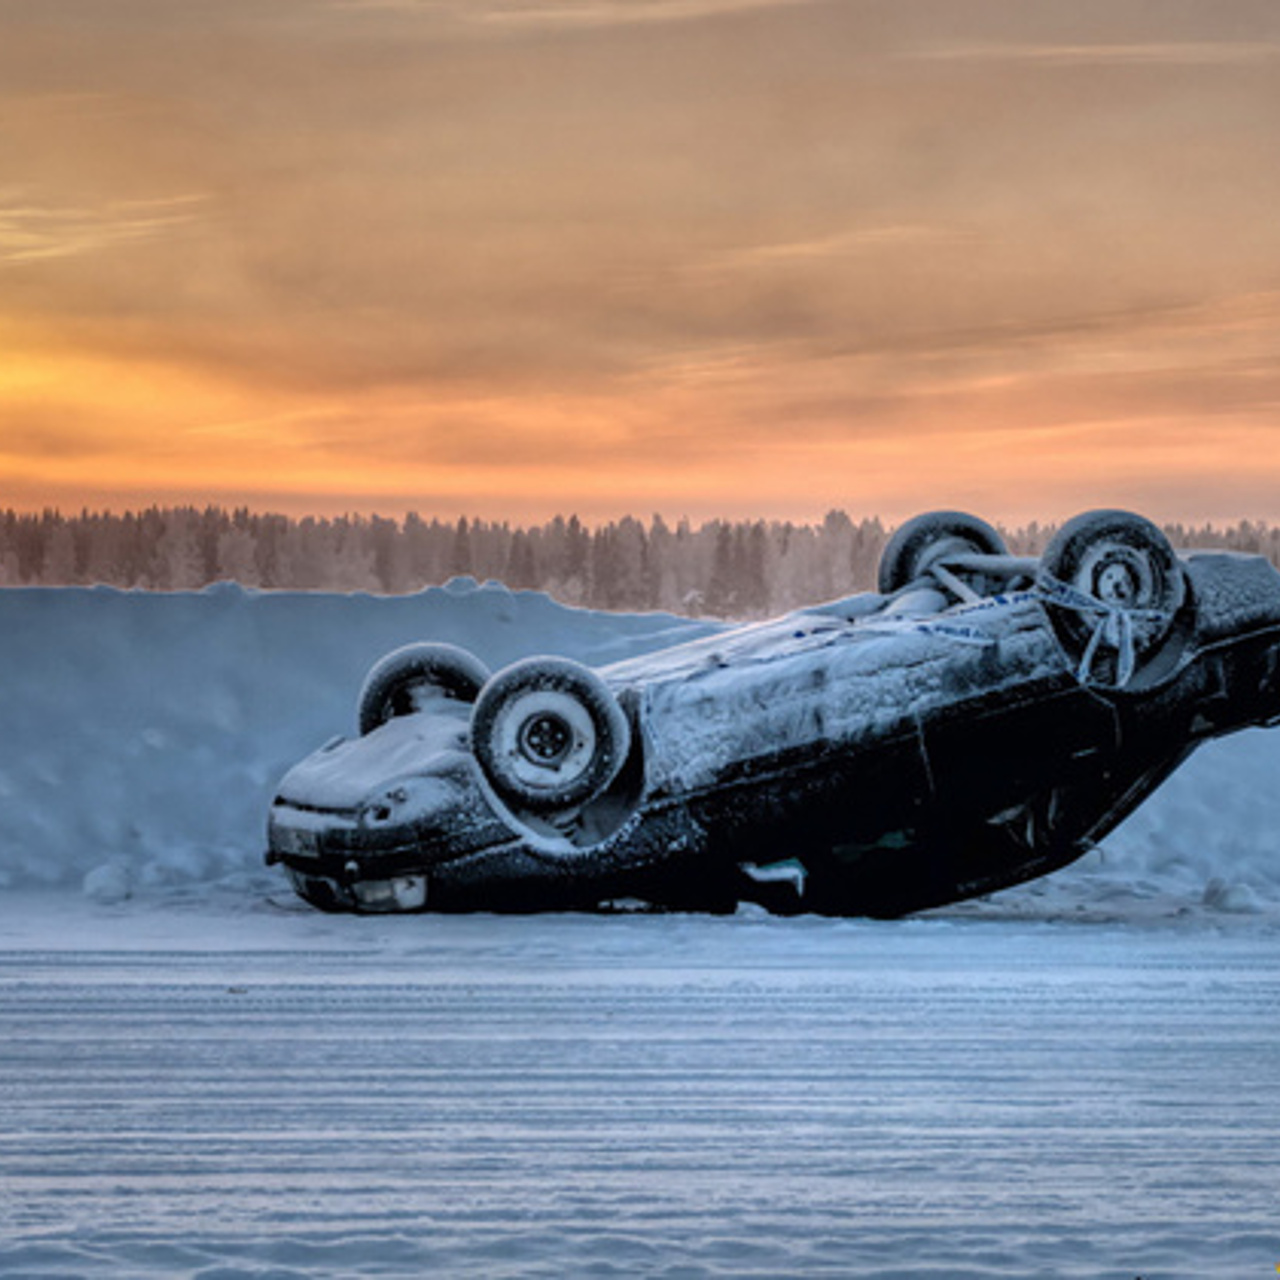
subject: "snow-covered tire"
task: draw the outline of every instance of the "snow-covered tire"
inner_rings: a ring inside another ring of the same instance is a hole
[[[889,539],[881,556],[878,573],[878,591],[884,595],[892,595],[924,576],[931,565],[953,554],[975,554],[1006,555],[1005,545],[999,533],[990,525],[977,517],[958,511],[936,511],[919,515],[903,523]]]
[[[477,763],[494,793],[511,808],[542,815],[584,804],[601,793],[613,782],[626,759],[630,745],[630,726],[617,698],[597,673],[575,662],[558,657],[536,657],[517,662],[496,673],[480,693],[471,716],[471,740]]]
[[[442,695],[464,703],[473,703],[490,676],[486,665],[466,650],[449,644],[424,642],[406,645],[387,654],[372,667],[366,678],[358,700],[358,723],[360,736],[366,735],[393,718],[420,710],[431,695]]]
[[[1060,634],[1072,654],[1079,657],[1092,642],[1102,613],[1127,614],[1127,628],[1136,660],[1152,652],[1167,637],[1186,598],[1186,576],[1164,532],[1144,517],[1119,510],[1098,510],[1081,514],[1066,523],[1054,536],[1041,559],[1040,586],[1053,613]],[[1101,609],[1090,612],[1086,601],[1097,601]]]

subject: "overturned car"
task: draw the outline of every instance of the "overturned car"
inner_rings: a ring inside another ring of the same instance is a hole
[[[931,512],[900,527],[884,549],[877,590],[593,670],[560,657],[529,657],[491,675],[477,658],[452,646],[422,643],[395,650],[372,668],[359,698],[359,737],[332,740],[284,777],[270,811],[268,862],[282,864],[300,896],[319,908],[357,912],[588,909],[625,899],[677,910],[728,910],[747,900],[781,913],[893,916],[1001,889],[1074,861],[1145,799],[1201,741],[1244,727],[1280,723],[1280,575],[1264,558],[1224,553],[1175,553],[1160,529],[1131,513],[1097,510],[1065,524],[1040,558],[1011,556],[989,524],[959,512]]]

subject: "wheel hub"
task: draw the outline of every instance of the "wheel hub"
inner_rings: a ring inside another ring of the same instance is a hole
[[[1113,560],[1100,567],[1095,579],[1095,596],[1103,602],[1122,606],[1132,606],[1138,599],[1141,585],[1131,565],[1118,560]]]
[[[531,762],[546,767],[552,767],[562,762],[569,753],[573,743],[572,728],[564,718],[549,712],[542,712],[530,718],[521,728],[519,735],[519,745],[522,752]]]

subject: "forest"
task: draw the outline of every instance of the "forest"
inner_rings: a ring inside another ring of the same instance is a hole
[[[663,610],[691,616],[752,618],[874,587],[878,559],[890,528],[875,517],[856,519],[836,510],[815,524],[759,520],[668,523],[656,514],[647,523],[630,516],[589,528],[573,514],[528,527],[464,517],[448,521],[409,513],[401,519],[380,516],[292,517],[240,509],[153,506],[138,512],[0,512],[0,586],[96,584],[157,591],[194,590],[225,579],[253,588],[402,594],[464,576],[500,580],[513,589],[539,589],[570,605],[629,611]],[[1230,527],[1167,525],[1174,546],[1261,552],[1280,566],[1280,527],[1243,520]],[[1012,552],[1032,555],[1041,552],[1055,528],[1035,524],[1002,532]]]

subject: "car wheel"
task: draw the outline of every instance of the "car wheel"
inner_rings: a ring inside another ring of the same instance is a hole
[[[466,703],[473,703],[489,677],[488,667],[465,649],[442,643],[414,643],[392,651],[377,662],[368,673],[358,700],[359,735],[366,735],[393,718],[421,710],[431,696],[442,696]]]
[[[494,675],[482,690],[471,715],[472,747],[483,775],[498,797],[511,808],[543,815],[586,803],[603,791],[615,780],[630,747],[630,725],[614,694],[597,673],[579,664],[563,658],[541,657],[519,661]]]
[[[924,576],[932,565],[949,556],[969,554],[1005,555],[1006,547],[1000,535],[991,525],[972,515],[954,511],[936,511],[919,515],[900,525],[887,542],[879,562],[878,589],[882,595],[892,595]]]
[[[1109,678],[1104,672],[1101,679],[1123,686],[1168,636],[1186,597],[1185,574],[1164,532],[1145,518],[1125,511],[1103,510],[1084,513],[1067,522],[1053,538],[1042,557],[1038,585],[1051,611],[1060,637],[1072,657],[1079,661],[1081,678],[1097,677],[1104,661],[1113,669]]]

